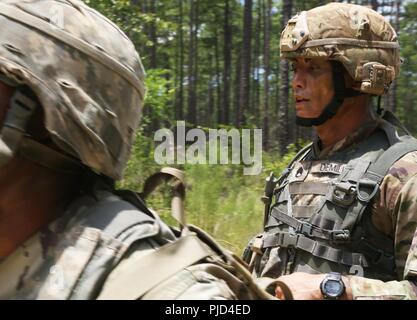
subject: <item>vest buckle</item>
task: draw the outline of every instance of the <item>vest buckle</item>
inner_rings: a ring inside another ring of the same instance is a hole
[[[372,180],[368,179],[365,178],[358,181],[356,186],[358,198],[359,200],[364,202],[368,202],[375,196],[378,191],[379,187],[378,183]]]
[[[300,222],[302,223],[298,224],[296,231],[296,233],[302,234],[302,235],[310,237],[312,236],[313,227],[314,226],[310,224],[305,222]]]
[[[349,241],[350,241],[350,231],[348,230],[334,230],[330,232],[330,241],[333,243],[343,243]]]
[[[356,192],[356,188],[355,185],[349,182],[341,182],[336,184],[335,183],[331,196],[331,201],[338,205],[342,206],[347,207],[351,205],[355,199]]]

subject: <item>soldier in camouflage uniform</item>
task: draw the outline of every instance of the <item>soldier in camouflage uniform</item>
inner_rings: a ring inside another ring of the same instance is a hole
[[[262,297],[265,293],[254,285],[236,260],[200,231],[184,226],[181,235],[160,221],[135,192],[115,190],[114,182],[122,176],[139,123],[144,95],[144,69],[131,41],[110,21],[78,0],[7,0],[0,3],[0,186],[0,299],[229,299]],[[180,173],[170,170],[153,177],[158,179]]]
[[[269,184],[276,184],[274,191],[264,197],[267,207],[263,232],[252,240],[244,256],[256,276],[275,277],[289,286],[295,299],[417,299],[417,293],[417,150],[417,142],[405,129],[393,114],[380,108],[375,112],[371,105],[371,96],[382,96],[398,74],[400,65],[399,50],[396,33],[383,17],[369,8],[351,4],[331,3],[298,14],[289,21],[281,36],[280,44],[281,56],[292,64],[294,71],[292,83],[298,125],[313,126],[317,134],[317,139],[300,151],[279,179],[269,178]],[[276,296],[284,298],[282,290],[277,287]]]

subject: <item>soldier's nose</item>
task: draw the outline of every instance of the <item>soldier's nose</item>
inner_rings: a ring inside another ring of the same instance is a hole
[[[302,71],[298,71],[294,72],[294,75],[292,79],[291,83],[293,90],[300,89],[304,89],[306,84],[305,77]]]

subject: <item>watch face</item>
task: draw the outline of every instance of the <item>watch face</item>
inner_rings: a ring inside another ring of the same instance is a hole
[[[330,297],[337,297],[341,295],[343,291],[343,287],[340,281],[329,279],[324,285],[324,290],[327,296],[328,295]]]

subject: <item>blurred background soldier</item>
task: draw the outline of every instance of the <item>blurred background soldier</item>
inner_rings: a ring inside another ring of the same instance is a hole
[[[381,110],[379,100],[377,113],[372,106],[371,96],[382,96],[399,73],[400,63],[399,46],[395,32],[382,16],[369,8],[346,3],[333,3],[296,14],[289,22],[281,35],[280,44],[281,56],[291,62],[294,73],[292,83],[298,125],[314,127],[317,139],[300,151],[279,179],[269,178],[269,185],[276,184],[275,191],[265,195],[266,209],[264,233],[254,239],[245,253],[245,259],[250,263],[255,275],[277,278],[289,286],[295,299],[417,299],[417,289],[415,281],[417,274],[417,228],[417,143],[391,112]],[[276,291],[277,296],[283,298],[283,292],[279,287]],[[274,201],[269,211],[273,195]]]
[[[73,0],[62,1],[44,0],[24,1],[13,0],[0,2],[0,193],[0,299],[227,299],[268,297],[252,283],[250,278],[238,262],[201,231],[183,225],[182,235],[161,222],[156,215],[147,208],[142,198],[134,192],[115,190],[114,182],[122,177],[140,119],[145,92],[143,67],[132,43],[113,23],[81,2]],[[159,180],[177,179],[177,201],[183,194],[181,171],[166,169],[151,179],[144,189],[147,195]],[[176,201],[180,220],[184,224],[181,208]]]

